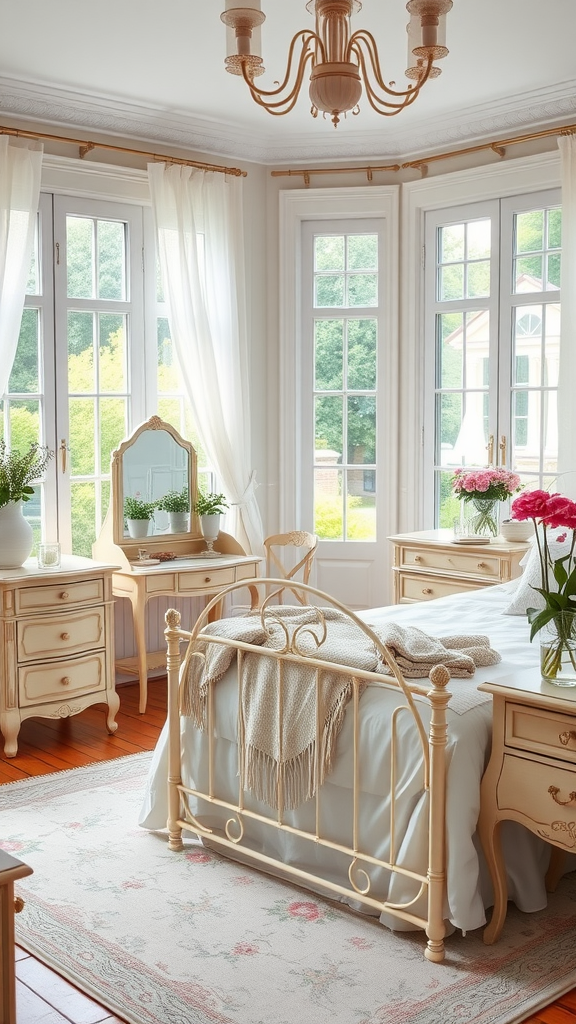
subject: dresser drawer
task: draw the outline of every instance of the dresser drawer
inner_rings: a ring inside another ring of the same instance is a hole
[[[101,651],[84,657],[54,662],[44,662],[40,665],[27,666],[19,669],[19,686],[20,706],[25,707],[59,700],[73,696],[79,697],[83,694],[106,690],[105,653]]]
[[[464,580],[439,580],[431,577],[399,573],[398,578],[398,591],[397,599],[401,602],[424,601],[455,594],[468,590],[475,590],[483,585],[480,581],[469,582]]]
[[[16,591],[16,614],[23,614],[34,611],[48,609],[53,610],[58,607],[67,607],[82,604],[103,602],[104,598],[104,580],[98,578],[69,583],[51,584],[47,585],[22,588]]]
[[[476,552],[440,549],[403,546],[401,550],[401,566],[414,568],[422,570],[452,574],[461,574],[499,581],[501,572],[500,558],[498,556]]]
[[[576,846],[576,771],[561,768],[552,763],[547,764],[538,759],[533,761],[514,755],[505,755],[497,787],[497,801],[499,810],[509,810],[511,819],[525,816],[531,829],[543,838],[570,849]]]
[[[505,745],[567,761],[576,765],[576,716],[518,704],[507,701],[505,717]]]
[[[253,564],[248,564],[244,565],[240,565],[236,567],[235,575],[235,579],[238,581],[244,579],[253,579],[256,575],[257,571],[257,567]]]
[[[32,620],[20,620],[17,625],[17,646],[19,662],[48,657],[66,656],[103,647],[105,643],[105,607],[99,607],[64,615],[39,617]]]
[[[182,572],[179,574],[178,587],[179,593],[184,594],[188,591],[196,591],[204,589],[220,588],[226,586],[235,582],[236,575],[234,566],[229,568],[219,568],[212,571],[206,568],[189,572]]]

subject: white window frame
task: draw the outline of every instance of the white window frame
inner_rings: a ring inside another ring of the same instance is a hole
[[[402,531],[419,530],[433,525],[425,516],[425,486],[423,470],[424,412],[424,246],[425,216],[428,211],[555,188],[561,186],[560,153],[549,152],[530,157],[507,160],[498,166],[484,166],[423,179],[402,185],[402,219],[403,229],[401,259],[403,285],[400,300],[402,335],[399,357],[401,421],[399,435],[399,515]]]

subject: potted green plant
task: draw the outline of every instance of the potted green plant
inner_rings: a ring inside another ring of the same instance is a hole
[[[168,513],[170,522],[170,532],[176,533],[188,532],[189,528],[190,502],[188,486],[184,486],[181,491],[170,491],[158,500],[157,508]]]
[[[220,517],[229,506],[224,494],[211,492],[205,494],[200,492],[194,505],[194,510],[200,519],[202,534],[207,543],[208,552],[212,554],[214,542],[217,538],[220,531]]]
[[[8,449],[5,439],[0,439],[0,568],[16,568],[21,566],[30,555],[34,541],[32,528],[23,515],[23,503],[27,502],[34,494],[33,481],[41,477],[54,453],[47,447],[33,441],[22,455],[18,449]]]
[[[136,539],[148,536],[150,531],[150,527],[156,506],[154,502],[143,501],[139,496],[131,497],[127,496],[124,501],[124,514],[126,521],[129,534],[131,538]]]

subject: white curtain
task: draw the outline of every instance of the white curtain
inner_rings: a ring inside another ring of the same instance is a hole
[[[41,168],[43,147],[39,142],[24,143],[20,140],[12,140],[3,134],[0,138],[0,399],[7,389],[17,347],[35,231],[40,189]]]
[[[162,279],[169,312],[170,329],[199,435],[235,514],[228,528],[250,553],[262,553],[263,529],[255,492],[255,474],[251,464],[249,379],[248,368],[249,360],[245,300],[243,215],[241,179],[216,172],[209,172],[186,166],[154,163],[147,166],[157,234]]]
[[[558,141],[561,159],[562,201],[562,252],[561,275],[561,330],[558,397],[558,462],[559,490],[576,500],[576,404],[575,399],[576,377],[576,136],[559,136]]]

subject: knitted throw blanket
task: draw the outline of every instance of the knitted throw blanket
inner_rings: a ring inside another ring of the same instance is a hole
[[[245,751],[242,786],[271,807],[291,810],[314,795],[317,781],[320,786],[332,767],[337,737],[342,726],[346,706],[353,693],[353,668],[375,671],[378,661],[376,650],[363,631],[346,616],[334,609],[322,608],[327,633],[324,639],[320,617],[314,607],[273,606],[267,614],[264,626],[258,614],[216,621],[204,629],[212,635],[253,644],[265,649],[292,650],[310,658],[310,668],[300,662],[282,661],[282,705],[280,709],[280,689],[277,659],[260,654],[244,653],[242,667],[242,715]],[[222,644],[205,642],[200,637],[193,651],[189,651],[182,669],[180,711],[204,731],[207,726],[207,700],[209,688],[220,680],[236,657],[236,648]],[[324,661],[351,667],[351,674],[321,669],[317,686],[313,655]],[[319,750],[317,744],[316,707],[318,700]]]
[[[244,653],[242,665],[242,718],[245,753],[242,771],[242,786],[273,808],[292,809],[315,794],[317,781],[321,785],[332,767],[337,737],[342,727],[346,706],[353,693],[354,668],[393,675],[372,642],[356,624],[336,609],[322,608],[326,634],[315,607],[274,606],[268,610],[264,625],[259,613],[217,621],[204,628],[211,635],[255,645],[265,650],[290,650],[310,658],[310,666],[283,660],[282,702],[277,659],[260,654]],[[433,666],[444,663],[454,677],[470,678],[477,666],[495,664],[501,660],[485,636],[431,638],[418,629],[389,623],[371,627],[388,649],[404,675],[411,678],[426,677]],[[201,633],[195,646],[188,651],[181,673],[180,714],[191,718],[199,729],[207,729],[207,702],[209,689],[222,678],[238,654],[233,646],[202,640]],[[313,657],[352,669],[351,674],[321,670],[317,685]],[[317,745],[316,706],[318,701],[320,749]],[[359,682],[360,693],[366,684]]]

